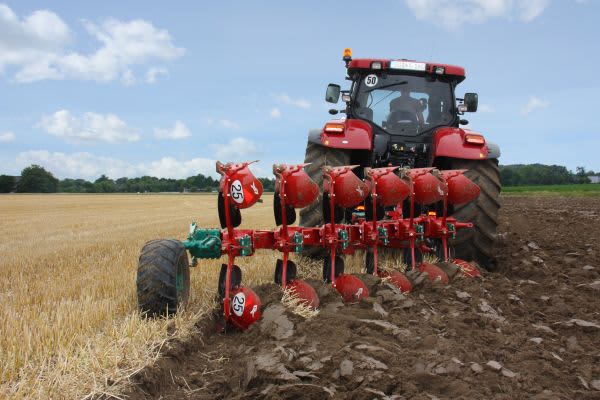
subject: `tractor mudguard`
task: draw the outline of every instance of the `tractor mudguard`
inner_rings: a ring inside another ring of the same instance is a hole
[[[354,119],[348,119],[344,120],[335,120],[327,122],[323,129],[310,129],[308,137],[308,142],[318,144],[326,147],[353,150],[372,150],[373,146],[373,135],[371,126],[365,121]],[[339,131],[332,132],[326,128],[330,125],[335,125],[341,128]]]
[[[322,129],[318,128],[314,129],[310,129],[309,131],[308,138],[308,142],[316,144],[321,145],[321,135]]]
[[[496,158],[500,157],[500,149],[498,145],[494,143],[488,142],[483,139],[483,143],[470,143],[465,139],[471,135],[483,138],[481,134],[473,131],[454,127],[444,127],[435,131],[432,142],[432,158],[443,157],[477,160]]]
[[[486,141],[488,148],[488,159],[496,159],[500,158],[501,153],[499,145],[497,143]]]

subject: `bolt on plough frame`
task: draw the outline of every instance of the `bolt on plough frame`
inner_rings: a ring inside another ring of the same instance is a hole
[[[277,228],[270,230],[238,229],[241,222],[241,209],[249,208],[259,201],[263,191],[262,184],[249,169],[250,162],[224,164],[217,161],[217,172],[221,175],[218,198],[218,207],[221,229],[205,229],[192,222],[187,240],[180,244],[183,254],[186,249],[192,259],[192,267],[201,259],[216,259],[227,256],[227,263],[222,265],[219,280],[219,296],[222,301],[224,324],[244,331],[261,317],[261,299],[250,289],[241,285],[242,271],[235,262],[237,257],[250,257],[259,249],[279,250],[283,255],[275,264],[274,282],[290,290],[308,306],[315,308],[319,307],[319,299],[313,287],[296,277],[296,266],[290,258],[290,253],[301,253],[304,247],[320,247],[326,254],[323,259],[323,279],[338,291],[346,302],[355,302],[369,295],[367,287],[358,277],[344,273],[343,255],[364,249],[366,255],[365,265],[367,273],[387,278],[404,293],[412,291],[411,281],[400,271],[382,269],[379,265],[379,249],[384,248],[403,249],[407,270],[425,271],[433,282],[449,283],[447,268],[450,263],[455,273],[470,277],[480,276],[478,269],[464,260],[453,259],[449,242],[458,230],[472,228],[473,224],[461,222],[447,215],[448,204],[469,203],[479,195],[480,188],[463,174],[466,170],[438,170],[432,167],[411,169],[395,167],[366,168],[363,181],[353,171],[357,166],[323,167],[323,225],[315,227],[292,226],[296,219],[296,209],[306,207],[316,201],[320,193],[317,185],[304,171],[305,164],[277,164],[272,167],[275,176],[274,213]],[[167,304],[167,313],[186,303],[189,292],[189,274],[186,255],[184,262],[174,263],[174,292],[165,295],[171,302],[149,301],[148,297],[139,295],[141,283],[151,287],[153,282],[141,281],[138,269],[138,294],[142,311],[158,314],[166,310],[156,309]],[[433,264],[421,261],[423,253],[433,253],[441,263]],[[147,244],[140,258],[140,269],[147,246],[155,245],[149,250],[158,251],[156,241]],[[420,212],[433,207],[436,211]]]

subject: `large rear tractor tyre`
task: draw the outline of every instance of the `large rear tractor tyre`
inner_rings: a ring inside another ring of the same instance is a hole
[[[137,293],[139,310],[145,315],[153,317],[160,316],[169,316],[175,314],[179,307],[185,307],[189,299],[190,287],[190,277],[188,256],[182,243],[173,239],[162,239],[148,242],[143,246],[139,260],[137,274]]]
[[[456,237],[452,242],[457,258],[476,261],[484,268],[491,271],[497,268],[495,253],[495,247],[497,239],[498,214],[500,207],[500,195],[501,187],[498,159],[473,160],[449,159],[449,169],[468,169],[465,175],[480,187],[481,191],[477,199],[467,204],[455,205],[452,216],[461,222],[471,222],[475,225],[473,229],[464,229],[458,232]]]
[[[322,170],[322,166],[342,166],[350,164],[350,153],[344,150],[325,147],[308,141],[305,157],[305,163],[310,163],[310,165],[306,166],[305,170],[311,179],[316,182],[321,190],[323,181]],[[300,210],[300,226],[311,227],[317,226],[323,224],[322,207],[323,198],[321,192],[316,201],[307,207]],[[313,257],[320,257],[325,255],[322,248],[314,247],[305,247],[303,250],[303,255]]]

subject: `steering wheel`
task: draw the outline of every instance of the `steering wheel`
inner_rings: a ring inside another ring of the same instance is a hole
[[[397,110],[392,112],[388,115],[386,123],[386,127],[391,130],[397,130],[401,131],[408,130],[417,130],[419,125],[418,118],[416,114],[408,111],[402,110]]]

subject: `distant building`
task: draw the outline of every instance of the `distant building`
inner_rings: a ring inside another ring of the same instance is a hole
[[[592,176],[588,176],[590,183],[596,183],[596,184],[600,183],[600,175],[590,175]]]

